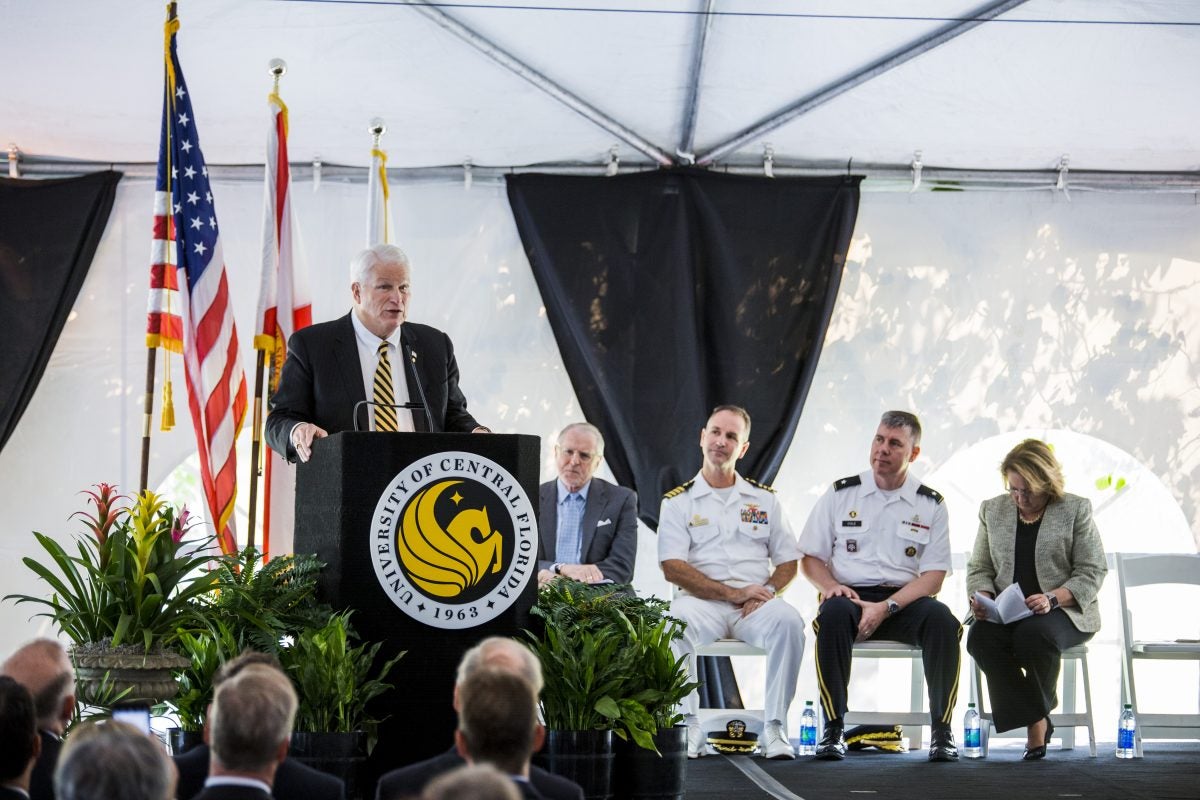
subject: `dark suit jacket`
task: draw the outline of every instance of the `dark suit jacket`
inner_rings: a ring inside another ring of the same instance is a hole
[[[265,424],[268,445],[291,462],[297,458],[290,441],[291,430],[298,422],[312,422],[331,434],[354,429],[353,409],[358,401],[367,400],[353,325],[348,314],[339,319],[310,326],[293,334],[288,343],[288,355],[281,372],[279,385],[271,400],[271,409]],[[415,366],[403,365],[411,401],[418,402],[421,396],[413,377],[414,370],[419,377],[436,431],[469,432],[480,425],[467,410],[466,401],[458,385],[459,373],[451,341],[445,333],[428,326],[407,322],[403,326],[403,335],[416,359]],[[416,410],[412,412],[418,431],[426,426],[423,412]],[[360,409],[360,426],[367,420],[366,410]]]
[[[0,800],[25,800],[26,795],[16,789],[4,786],[0,786]]]
[[[343,780],[319,771],[291,758],[286,758],[277,769],[273,789],[273,796],[282,800],[345,800],[345,790]],[[179,772],[179,781],[176,795],[179,800],[189,800],[200,795],[209,770],[209,747],[203,744],[173,757]]]
[[[215,786],[206,788],[196,795],[196,800],[266,800],[272,796],[254,788],[243,786]]]
[[[62,741],[44,731],[40,731],[41,745],[41,753],[31,775],[30,794],[30,800],[54,800],[53,781],[53,775],[62,746]]]
[[[419,796],[425,785],[435,777],[466,764],[453,748],[435,757],[388,772],[380,778],[377,788],[376,800],[398,800],[402,798]],[[583,800],[583,790],[578,784],[544,770],[536,766],[531,766],[530,775],[532,787],[539,794],[533,795],[526,793],[526,797],[542,797],[548,800]],[[527,789],[518,782],[524,793]]]
[[[593,477],[590,483],[582,524],[581,563],[597,565],[606,579],[619,583],[628,583],[632,580],[637,550],[637,500],[634,492],[601,479]],[[557,537],[557,478],[541,485],[539,493],[540,502],[539,525],[539,569],[546,569],[563,559],[556,557]]]

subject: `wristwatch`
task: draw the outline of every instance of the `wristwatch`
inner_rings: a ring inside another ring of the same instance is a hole
[[[891,599],[887,599],[887,611],[889,616],[896,614],[901,608],[899,604],[895,601]]]
[[[1047,597],[1049,602],[1049,610],[1053,610],[1059,607],[1060,604],[1056,594],[1052,593],[1047,593]]]
[[[561,569],[562,563],[553,563],[551,569],[552,572],[557,575],[561,575]]]

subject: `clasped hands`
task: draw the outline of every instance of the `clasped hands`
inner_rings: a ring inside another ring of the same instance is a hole
[[[846,597],[860,607],[862,611],[858,625],[855,642],[863,642],[870,638],[875,632],[879,626],[888,616],[887,603],[883,601],[877,602],[865,601],[850,587],[839,584],[822,593],[826,599],[833,597]]]

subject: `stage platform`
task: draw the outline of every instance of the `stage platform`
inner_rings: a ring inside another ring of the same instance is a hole
[[[710,756],[688,762],[686,800],[756,800],[774,798],[781,800],[905,800],[988,800],[992,798],[1026,798],[1040,800],[1063,798],[1140,800],[1144,798],[1194,800],[1200,797],[1200,742],[1165,743],[1149,742],[1143,759],[1119,760],[1113,754],[1112,743],[1100,743],[1097,758],[1089,758],[1086,745],[1068,751],[1052,747],[1045,761],[1023,762],[1019,745],[993,746],[988,759],[963,759],[955,763],[928,763],[924,752],[895,754],[876,751],[851,752],[843,762],[819,762],[807,757],[789,761],[772,761],[746,756]]]

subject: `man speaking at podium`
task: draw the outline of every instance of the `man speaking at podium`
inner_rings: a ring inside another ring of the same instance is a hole
[[[360,429],[386,431],[487,432],[467,410],[467,403],[458,385],[459,372],[449,336],[435,328],[406,321],[411,292],[411,271],[408,257],[395,245],[379,244],[358,253],[351,263],[353,309],[346,316],[299,330],[290,339],[277,390],[272,397],[265,430],[268,445],[288,461],[309,460],[313,440],[337,432],[353,430],[356,412]],[[361,401],[370,401],[371,405],[355,408]],[[390,408],[411,403],[412,408]]]

